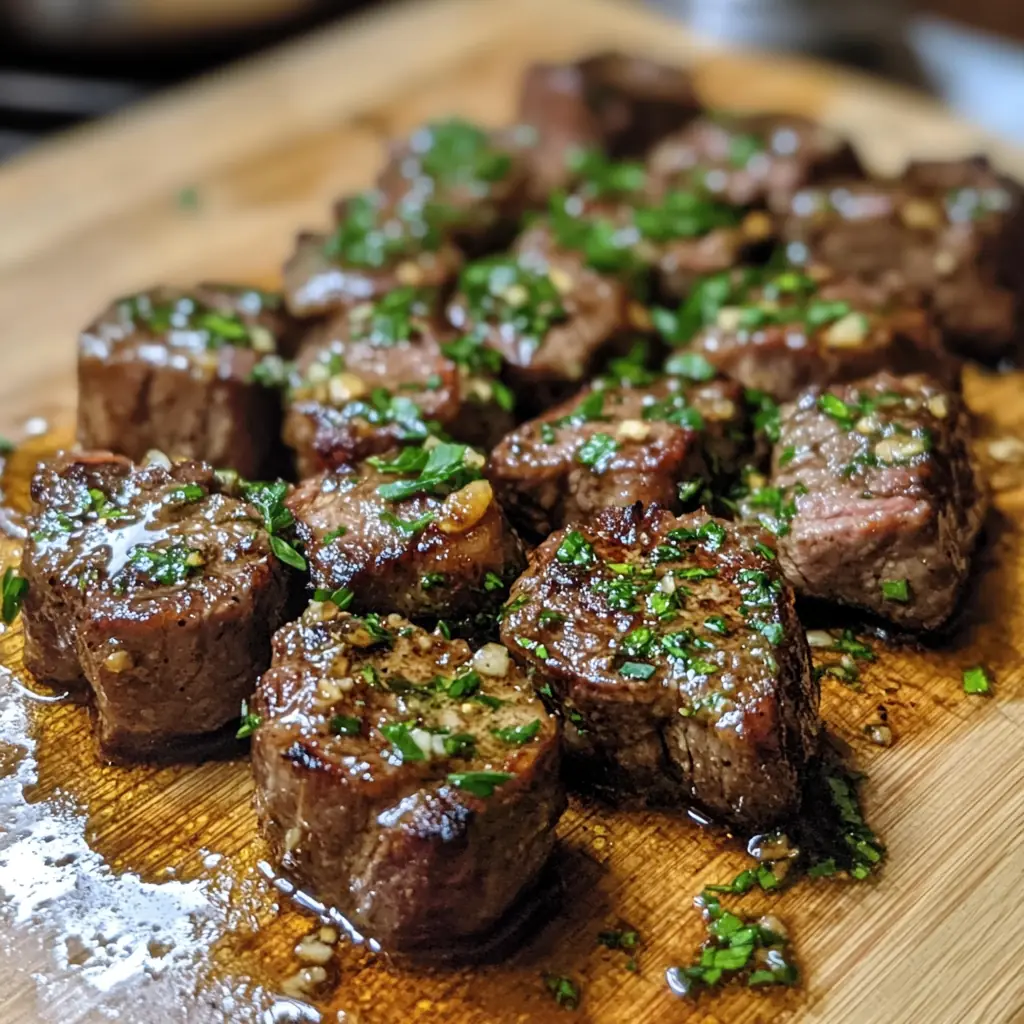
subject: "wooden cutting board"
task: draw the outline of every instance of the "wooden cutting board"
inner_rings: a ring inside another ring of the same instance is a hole
[[[756,996],[741,990],[686,1003],[669,994],[664,968],[690,960],[703,932],[691,899],[705,883],[729,879],[747,864],[743,854],[677,817],[574,804],[562,823],[556,867],[566,892],[551,918],[512,959],[472,971],[412,969],[341,943],[328,968],[328,988],[303,1011],[285,999],[300,965],[293,946],[317,925],[262,881],[246,761],[158,769],[102,767],[95,761],[85,708],[37,703],[24,693],[17,625],[0,642],[0,982],[0,1021],[238,1022],[299,1019],[362,1024],[571,1021],[543,989],[543,972],[570,975],[584,990],[576,1020],[608,1023],[797,1021],[939,1024],[1024,1022],[1024,605],[1024,408],[1021,376],[987,378],[973,372],[966,383],[996,491],[996,509],[961,629],[935,649],[881,648],[857,690],[825,681],[824,717],[867,776],[868,818],[889,845],[889,860],[877,884],[802,883],[766,902],[790,925],[805,980],[802,990]],[[1001,149],[921,97],[825,66],[707,50],[677,27],[635,7],[593,0],[441,0],[391,7],[56,140],[0,169],[0,429],[25,444],[9,461],[4,482],[9,499],[23,505],[27,477],[38,455],[71,437],[74,334],[113,295],[158,282],[214,278],[273,283],[296,228],[322,225],[334,196],[369,183],[386,139],[431,116],[458,113],[496,124],[511,116],[518,76],[529,59],[573,57],[610,45],[695,63],[711,104],[807,112],[853,134],[878,166],[895,167],[908,156],[988,150],[1023,175],[1024,154]],[[638,973],[625,970],[625,956],[598,947],[597,932],[626,922],[641,933]],[[985,663],[997,680],[993,698],[964,696],[961,669]],[[890,749],[871,745],[862,730],[885,709],[896,740]]]

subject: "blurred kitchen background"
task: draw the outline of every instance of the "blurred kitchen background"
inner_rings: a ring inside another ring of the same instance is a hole
[[[0,161],[56,130],[102,115],[167,86],[373,6],[373,0],[0,0]],[[647,0],[654,6],[709,36],[746,45],[803,52],[838,60],[914,84],[942,97],[966,117],[1005,136],[1024,142],[1024,0]],[[475,0],[483,5],[504,0]]]

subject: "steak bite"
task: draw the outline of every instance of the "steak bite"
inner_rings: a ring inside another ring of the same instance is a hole
[[[384,451],[398,443],[423,441],[431,432],[455,420],[459,406],[459,383],[457,367],[441,353],[443,329],[434,316],[434,294],[411,288],[399,288],[375,302],[363,303],[336,314],[310,332],[288,380],[283,439],[296,452],[299,477],[306,477],[337,463]]]
[[[622,282],[589,269],[577,255],[559,250],[542,228],[531,230],[521,238],[514,255],[493,257],[468,265],[460,276],[459,291],[448,308],[448,318],[463,338],[449,353],[467,367],[493,359],[482,352],[495,354],[505,383],[513,390],[520,413],[531,414],[572,392],[586,376],[622,343],[627,327],[627,294]]]
[[[593,269],[620,276],[643,296],[652,273],[661,292],[677,297],[687,293],[695,280],[705,274],[725,270],[745,261],[767,255],[774,235],[774,222],[762,211],[747,212],[696,189],[674,189],[655,193],[642,163],[610,161],[598,152],[583,152],[571,161],[577,179],[570,195],[558,193],[550,198],[547,221],[559,246],[580,253]]]
[[[78,352],[78,442],[83,448],[112,450],[137,460],[153,450],[204,460],[250,477],[271,473],[280,458],[280,400],[274,385],[281,374],[282,360],[294,343],[294,330],[280,309],[280,296],[235,286],[203,285],[189,292],[162,287],[116,301],[80,334]]]
[[[716,379],[697,383],[675,377],[634,374],[634,382],[618,384],[605,380],[513,431],[492,451],[487,472],[509,516],[524,535],[544,537],[554,529],[577,520],[586,520],[603,507],[657,504],[679,510],[684,496],[736,469],[743,440],[744,398],[742,389],[734,383]]]
[[[603,149],[615,156],[642,156],[653,143],[688,122],[700,109],[688,72],[639,57],[607,52],[572,64],[532,64],[523,75],[518,112],[519,119],[537,130],[537,144],[533,152],[534,192],[540,197],[569,183],[568,160],[576,150]]]
[[[810,390],[780,412],[780,434],[773,455],[771,487],[746,499],[746,509],[773,518],[781,567],[799,593],[865,609],[909,629],[935,629],[944,623],[955,609],[985,509],[985,499],[970,458],[968,414],[958,394],[921,375],[900,377],[882,373],[854,384]]]
[[[794,193],[803,186],[841,174],[860,175],[860,163],[850,144],[830,129],[799,116],[718,114],[698,119],[661,142],[649,155],[648,166],[656,193],[680,187],[699,187],[731,204],[744,207],[766,207],[775,211],[785,210]]]
[[[273,665],[260,681],[254,706],[258,720],[252,750],[257,812],[278,864],[317,899],[338,909],[359,929],[391,951],[418,954],[456,945],[469,953],[538,876],[554,845],[554,827],[566,804],[559,774],[559,729],[501,647],[492,643],[473,655],[465,642],[427,633],[397,616],[357,618],[314,603],[300,621],[287,625],[275,636]]]
[[[554,534],[531,554],[529,570],[516,582],[503,615],[501,639],[551,697],[563,716],[567,748],[588,780],[659,803],[684,804],[693,801],[724,821],[743,826],[768,825],[797,807],[802,769],[814,752],[819,728],[817,684],[813,681],[805,636],[795,613],[793,594],[780,575],[765,532],[698,514],[677,518],[664,509],[605,509],[586,522]]]
[[[509,525],[487,481],[481,478],[484,457],[464,445],[437,442],[433,447],[408,448],[331,471],[302,482],[287,502],[297,521],[297,534],[304,544],[314,587],[356,611],[394,612],[418,619],[446,619],[467,629],[479,622],[490,624],[508,586],[525,564],[522,546]]]
[[[108,452],[59,457],[41,466],[32,484],[33,505],[21,569],[30,587],[24,600],[25,667],[43,681],[73,687],[86,679],[94,695],[100,751],[109,758],[160,758],[217,731],[237,719],[239,706],[269,662],[271,633],[284,621],[287,586],[284,569],[271,550],[271,541],[249,504],[223,493],[211,467],[198,462],[157,460],[141,467]]]
[[[336,225],[330,234],[304,233],[298,236],[295,250],[284,266],[284,296],[289,310],[295,317],[308,318],[338,311],[369,300],[377,299],[400,286],[443,287],[456,276],[463,257],[448,239],[443,212],[431,204],[391,203],[380,193],[370,191],[342,200],[336,207]]]
[[[828,264],[846,274],[855,275],[898,296],[923,294],[936,314],[946,345],[960,354],[985,361],[1018,357],[1024,277],[1024,200],[1020,184],[996,173],[983,157],[966,160],[911,164],[901,178],[880,181],[836,182],[796,194],[781,225],[791,257],[799,262]]]
[[[856,280],[839,278],[820,268],[814,276],[799,270],[741,268],[705,279],[675,314],[659,311],[654,317],[667,340],[703,357],[720,372],[779,401],[792,399],[805,387],[856,379],[886,367],[898,373],[925,370],[950,383],[958,379],[958,366],[945,353],[929,314],[920,308],[897,305]]]
[[[488,131],[458,117],[425,124],[392,148],[389,160],[377,179],[377,186],[389,201],[421,207],[431,206],[439,210],[449,231],[458,243],[477,249],[495,247],[507,240],[524,208],[529,180],[529,151],[535,132],[524,126]]]

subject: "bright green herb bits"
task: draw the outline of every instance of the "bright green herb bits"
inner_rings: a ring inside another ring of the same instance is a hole
[[[982,665],[963,670],[962,678],[963,689],[965,694],[976,695],[986,695],[991,693],[992,681],[988,672]]]
[[[901,579],[890,579],[881,581],[881,587],[882,595],[885,600],[901,603],[908,603],[911,598],[911,594],[909,582],[906,578]]]

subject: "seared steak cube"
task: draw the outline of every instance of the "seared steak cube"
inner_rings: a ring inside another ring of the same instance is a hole
[[[701,118],[662,141],[650,154],[648,164],[656,191],[682,187],[699,187],[733,205],[765,207],[777,211],[785,209],[795,192],[802,187],[838,174],[859,174],[860,164],[850,144],[826,127],[797,116],[720,114]]]
[[[532,64],[524,74],[519,101],[518,119],[537,130],[537,145],[534,151],[534,192],[542,197],[554,189],[564,187],[569,182],[568,160],[580,149],[605,149],[616,156],[639,156],[663,136],[687,123],[700,109],[690,77],[685,71],[629,55],[606,53],[572,64]]]
[[[661,803],[684,804],[694,801],[719,818],[742,826],[766,825],[792,811],[798,803],[801,773],[816,746],[818,691],[811,674],[805,635],[795,614],[793,594],[779,572],[768,534],[758,529],[720,521],[701,513],[677,518],[664,509],[605,509],[589,520],[554,534],[531,554],[529,570],[516,582],[503,615],[501,638],[563,714],[567,747],[588,780]]]
[[[793,258],[807,263],[821,262],[874,283],[897,295],[923,293],[936,313],[947,346],[961,354],[986,361],[1017,357],[1020,344],[1021,305],[1024,294],[1024,201],[1020,185],[996,173],[983,158],[911,165],[901,178],[885,181],[839,182],[797,193],[782,226]]]
[[[778,534],[780,562],[788,579],[800,593],[865,609],[909,629],[934,629],[953,613],[983,516],[985,502],[970,459],[968,414],[958,394],[921,375],[899,377],[883,372],[864,381],[825,390],[812,389],[781,410],[779,440],[774,450],[771,486],[745,503]]]
[[[257,718],[252,751],[258,814],[278,864],[318,900],[340,909],[357,928],[391,950],[415,954],[455,945],[468,952],[536,878],[553,847],[555,825],[566,803],[559,776],[559,729],[499,644],[487,645],[474,656],[464,642],[426,633],[396,616],[355,618],[326,605],[312,605],[302,619],[283,628],[275,637],[273,665],[260,682],[254,707]]]
[[[78,351],[78,443],[85,448],[109,449],[139,460],[151,449],[208,461],[250,477],[271,473],[280,457],[280,398],[274,385],[280,373],[281,357],[292,343],[293,330],[279,309],[280,297],[254,290],[207,284],[190,292],[162,287],[115,302],[81,333]]]
[[[564,252],[550,244],[550,239],[541,228],[526,232],[513,255],[493,257],[468,265],[460,276],[460,289],[448,309],[448,319],[461,334],[461,362],[486,361],[481,349],[496,354],[504,378],[515,393],[519,412],[529,414],[574,391],[587,374],[621,342],[626,328],[627,294],[621,282],[588,269],[576,254]]]
[[[680,487],[686,495],[735,468],[744,434],[743,391],[736,383],[718,380],[695,383],[668,376],[657,379],[652,375],[638,384],[617,386],[600,383],[513,431],[492,451],[487,472],[507,512],[524,535],[543,537],[564,524],[587,519],[603,507],[655,503],[678,510],[681,506]]]
[[[737,264],[768,253],[774,234],[774,223],[763,211],[748,212],[737,206],[724,203],[700,190],[679,188],[655,193],[642,163],[608,161],[601,153],[583,152],[570,163],[577,179],[571,195],[557,193],[551,197],[547,222],[559,246],[582,254],[591,268],[623,277],[640,295],[644,294],[652,272],[662,293],[677,297],[685,294],[699,276],[728,269]]]
[[[946,356],[931,318],[922,308],[900,306],[855,280],[832,277],[823,269],[814,277],[800,270],[742,268],[705,279],[675,314],[657,313],[656,321],[671,344],[688,344],[688,351],[700,355],[722,373],[779,401],[791,399],[807,386],[856,379],[885,367],[900,372],[926,370],[949,382],[957,378],[958,366]]]
[[[330,313],[370,300],[377,299],[400,286],[442,287],[455,277],[462,262],[461,255],[448,239],[443,215],[431,204],[390,203],[378,192],[364,192],[338,203],[335,229],[329,234],[304,233],[298,236],[295,250],[284,266],[284,296],[289,310],[294,316],[308,318]]]
[[[26,669],[50,683],[74,686],[84,678],[94,693],[100,750],[115,759],[159,757],[232,723],[270,658],[270,636],[284,620],[287,587],[284,568],[271,551],[271,541],[250,505],[223,493],[210,466],[193,462],[157,462],[141,467],[108,452],[58,458],[41,466],[32,484],[33,506],[21,569],[30,586],[23,605]]]
[[[485,459],[465,445],[437,443],[432,447],[408,448],[322,474],[301,483],[288,502],[297,522],[297,534],[305,544],[313,585],[356,611],[394,612],[420,619],[444,618],[458,624],[488,620],[503,598],[508,582],[518,574],[525,562],[522,547],[480,471]]]
[[[433,294],[412,288],[399,288],[375,302],[364,303],[339,313],[310,331],[288,380],[283,439],[296,453],[300,477],[310,476],[331,465],[384,451],[400,442],[423,441],[434,428],[453,422],[459,409],[458,369],[442,353],[443,330],[434,317]]]
[[[525,205],[529,178],[529,150],[535,133],[523,126],[490,131],[458,118],[425,124],[392,148],[389,161],[378,177],[377,186],[392,202],[436,207],[444,218],[446,226],[458,242],[475,249],[493,247],[507,239]]]

